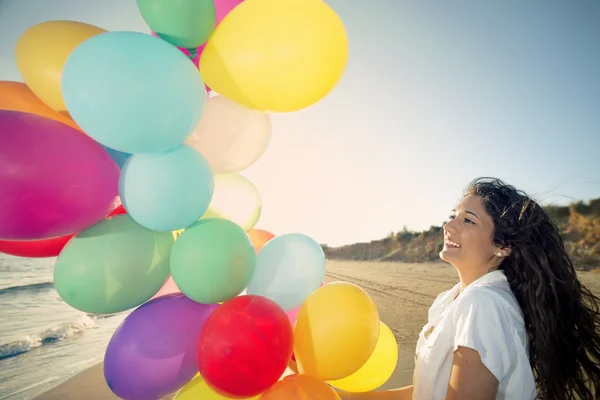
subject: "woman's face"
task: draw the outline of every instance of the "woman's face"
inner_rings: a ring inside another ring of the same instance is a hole
[[[468,195],[452,210],[449,222],[443,226],[444,238],[444,245],[440,255],[441,259],[460,269],[470,268],[486,270],[494,261],[499,248],[492,243],[494,228],[493,221],[483,206],[480,196]]]

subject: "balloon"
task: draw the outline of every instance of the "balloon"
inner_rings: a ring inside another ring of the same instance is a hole
[[[276,382],[286,370],[292,351],[292,328],[284,311],[271,300],[258,296],[247,295],[233,298],[225,302],[211,314],[200,333],[198,341],[198,364],[200,374],[211,388],[222,395],[233,397],[251,397],[260,394]]]
[[[221,23],[209,39],[200,59],[200,72],[206,83],[216,92],[247,108],[263,111],[286,112],[297,111],[318,102],[330,92],[340,79],[346,67],[348,56],[348,39],[342,22],[338,16],[324,1],[308,0],[246,0],[237,6]]]
[[[20,241],[0,241],[0,253],[10,254],[18,257],[39,258],[56,257],[69,240],[75,235],[73,234],[53,238],[40,240]]]
[[[200,46],[195,49],[188,49],[181,47],[177,47],[178,51],[179,50],[191,60],[198,69],[201,51],[203,50],[204,45]],[[160,38],[160,36],[154,32],[150,31],[152,36]],[[209,87],[206,87],[208,92]]]
[[[149,301],[135,310],[122,322],[113,335],[107,347],[104,360],[104,375],[107,383],[114,394],[125,399],[159,399],[181,388],[197,374],[196,349],[196,340],[203,325],[217,306],[196,303],[180,294],[171,294]]]
[[[0,240],[0,253],[8,254],[20,257],[37,258],[41,258],[54,257],[58,256],[66,244],[74,235],[74,234],[67,235],[53,238],[40,240],[16,241],[8,241]],[[108,216],[118,215],[126,212],[121,205],[111,212]]]
[[[374,350],[368,360],[359,370],[348,376],[339,380],[329,381],[329,384],[339,389],[350,392],[366,392],[377,389],[387,381],[393,373],[398,360],[398,348],[396,340],[393,333],[388,326],[380,322],[379,336]]]
[[[245,108],[235,103],[223,96],[216,96],[208,99],[205,109],[198,125],[187,139],[186,143],[204,155],[207,159],[214,173],[219,174],[226,174],[240,172],[254,163],[264,152],[270,140],[271,134],[271,121],[269,115]]]
[[[38,115],[8,110],[0,110],[0,240],[36,240],[68,235],[84,229],[102,220],[114,208],[118,190],[119,169],[106,152],[93,140],[70,126]]]
[[[171,255],[170,266],[173,279],[181,291],[188,297],[200,303],[214,303],[227,300],[241,293],[248,284],[254,272],[256,263],[256,257],[253,247],[244,231],[236,224],[228,220],[215,218],[200,221],[185,230],[176,241]]]
[[[248,286],[248,294],[254,294],[264,296],[274,301],[285,310],[289,311],[301,305],[310,294],[319,287],[324,278],[326,260],[321,246],[308,236],[297,233],[291,233],[278,236],[269,241],[258,253],[256,270]]]
[[[221,218],[228,219],[239,225],[246,231],[252,229],[259,219],[261,214],[262,202],[260,194],[254,185],[248,179],[236,174],[229,174],[227,175],[216,175],[214,178],[214,193],[210,204],[206,212],[202,217],[203,219],[210,218]]]
[[[19,37],[15,49],[15,60],[20,73],[27,85],[40,100],[51,108],[62,113],[67,111],[61,88],[61,79],[64,75],[63,69],[68,58],[78,46],[87,40],[107,31],[96,26],[76,21],[45,21],[29,28]],[[94,63],[99,61],[95,58]]]
[[[244,0],[214,0],[216,11],[216,25],[218,26],[223,19],[236,7]]]
[[[61,122],[79,130],[79,128],[73,120],[53,110],[36,96],[26,84],[20,82],[4,81],[0,81],[0,109],[10,110],[24,112],[38,115]]]
[[[307,375],[299,375],[293,374],[276,383],[260,396],[258,400],[286,400],[290,399],[299,400],[340,400],[339,395],[330,388],[327,384],[320,380]]]
[[[137,0],[137,6],[144,20],[153,31],[166,41],[178,47],[189,48],[194,48],[203,44],[207,41],[215,26],[216,12],[213,0],[179,0],[174,2],[171,0]]]
[[[175,395],[174,400],[200,400],[198,399],[207,400],[230,400],[230,397],[225,397],[211,389],[204,379],[198,374],[189,382]],[[255,396],[247,400],[257,400],[259,396]]]
[[[208,208],[214,191],[214,178],[206,160],[201,154],[186,145],[182,145],[170,151],[152,154],[136,154],[131,157],[122,170],[119,183],[119,191],[124,205],[127,211],[136,222],[150,229],[160,231],[172,231],[187,227],[198,221]]]
[[[173,279],[171,275],[167,280],[160,289],[151,299],[151,300],[158,297],[170,294],[177,293],[181,293],[181,291],[176,284]]]
[[[118,215],[107,219],[78,234],[69,241],[60,254],[56,263],[54,273],[54,282],[56,289],[63,300],[74,308],[85,312],[97,314],[111,314],[127,310],[146,302],[158,291],[168,278],[169,272],[169,255],[174,241],[171,232],[158,232],[149,230],[137,224],[127,215]]]
[[[183,54],[171,45],[153,36],[136,32],[108,32],[89,39],[75,49],[65,64],[62,81],[62,89],[65,102],[74,121],[90,136],[102,144],[113,149],[132,154],[158,152],[174,148],[181,144],[198,123],[206,100],[204,84],[196,69]]]
[[[262,230],[258,229],[252,229],[247,233],[254,247],[257,254],[264,245],[270,240],[275,237],[275,235],[267,231]]]
[[[288,316],[293,327],[295,324],[300,307],[298,307],[286,312]],[[320,286],[322,286],[326,283],[322,282]],[[292,359],[294,359],[295,361],[294,355],[292,355]]]
[[[293,327],[297,318],[297,315],[299,311],[299,307],[286,312],[286,314],[288,317]]]
[[[380,322],[377,307],[369,295],[359,286],[346,282],[334,282],[323,286],[312,293],[301,306],[294,327],[294,352],[299,372],[313,376],[323,380],[337,380],[351,375],[364,365],[372,354],[378,339]]]

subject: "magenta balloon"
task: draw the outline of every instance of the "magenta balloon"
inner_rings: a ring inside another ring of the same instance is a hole
[[[197,303],[179,293],[161,296],[149,301],[136,309],[122,322],[113,335],[106,350],[104,361],[104,373],[106,381],[113,393],[123,399],[131,400],[159,399],[181,388],[198,373],[196,357],[196,349],[199,333],[207,318],[218,306],[213,304],[203,304]]]
[[[215,7],[216,13],[216,26],[238,5],[244,0],[214,0]]]
[[[101,145],[83,133],[65,124],[37,115],[0,109],[0,240],[36,240],[68,235],[83,230],[100,221],[117,206],[119,167]]]

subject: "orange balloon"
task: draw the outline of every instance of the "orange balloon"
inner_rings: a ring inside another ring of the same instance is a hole
[[[33,93],[26,84],[20,82],[6,81],[0,81],[0,109],[24,112],[38,115],[52,119],[61,122],[79,130],[81,130],[73,120],[55,111],[48,106]]]
[[[261,248],[270,240],[275,237],[275,235],[267,231],[262,230],[258,229],[252,229],[247,233],[255,249],[255,252],[258,253]]]
[[[324,382],[318,379],[308,375],[295,375],[290,375],[279,381],[272,386],[259,397],[258,400],[341,400],[338,394]]]

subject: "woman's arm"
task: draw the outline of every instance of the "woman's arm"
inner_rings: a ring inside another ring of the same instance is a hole
[[[359,393],[348,393],[344,392],[338,393],[342,400],[413,400],[413,385],[397,389]]]
[[[464,347],[459,347],[454,354],[453,362],[446,400],[466,399],[475,400],[492,400],[496,398],[499,383],[497,379],[483,363],[478,352],[470,348]]]

